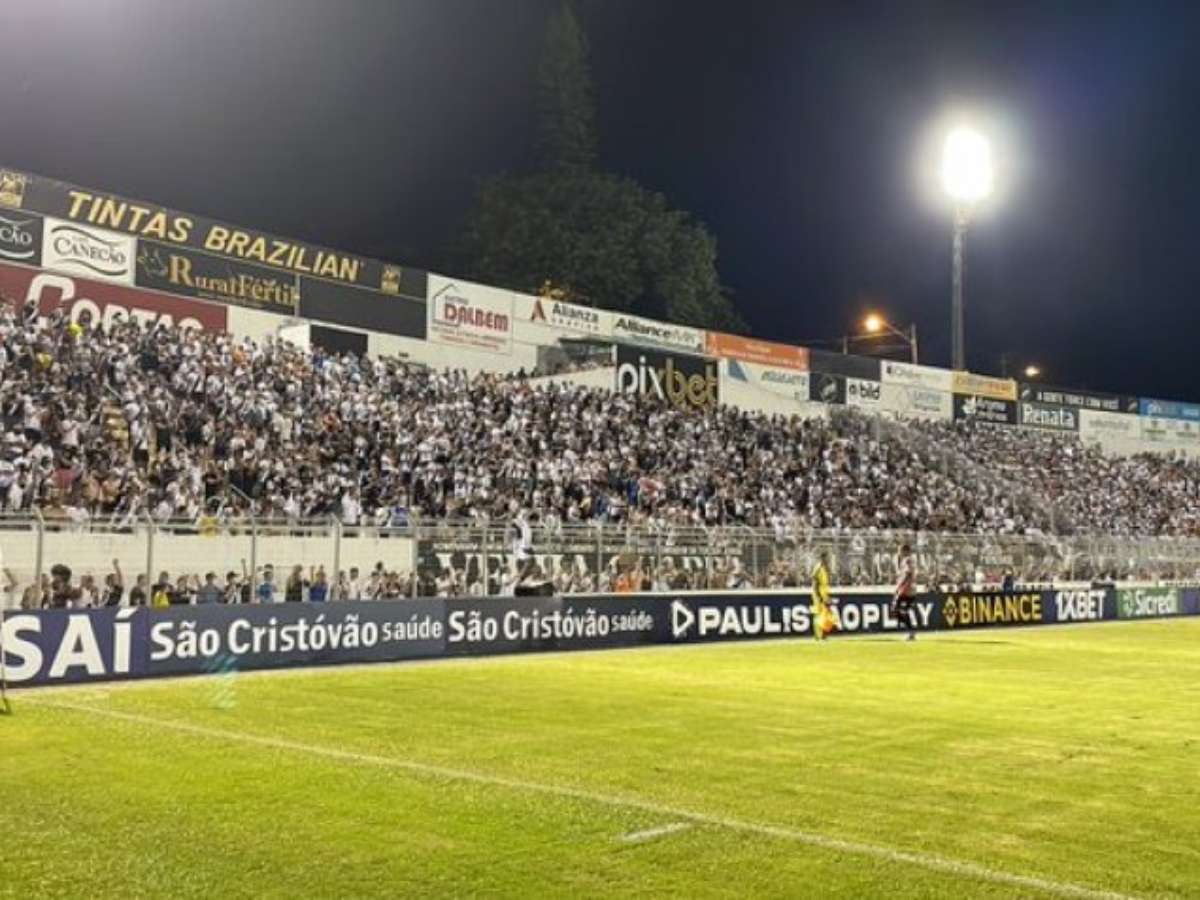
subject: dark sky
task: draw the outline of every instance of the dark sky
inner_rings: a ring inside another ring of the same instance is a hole
[[[1193,3],[833,3],[582,0],[598,91],[602,167],[632,176],[702,219],[718,239],[720,275],[757,336],[795,341],[841,334],[869,306],[920,326],[925,362],[948,364],[949,212],[928,195],[929,137],[952,110],[971,110],[994,135],[1004,187],[974,225],[968,244],[967,341],[971,369],[998,373],[1003,352],[1012,367],[1037,361],[1055,383],[1200,400],[1195,374],[1200,311],[1192,292],[1200,277],[1200,65],[1195,59],[1200,22]],[[534,77],[545,16],[555,0],[7,0],[0,7],[0,163],[352,251],[443,271],[479,177],[532,167]]]

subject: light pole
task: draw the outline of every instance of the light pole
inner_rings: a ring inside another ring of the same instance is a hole
[[[897,337],[904,341],[909,349],[912,363],[917,364],[919,360],[918,350],[917,327],[915,322],[910,325],[907,331],[898,329],[883,317],[875,313],[871,313],[863,321],[863,328],[869,335],[877,335],[885,332]]]
[[[962,371],[966,369],[963,314],[964,251],[965,238],[973,207],[991,193],[993,182],[990,146],[982,134],[966,128],[958,128],[951,131],[946,139],[942,162],[942,180],[944,188],[955,204],[953,238],[951,330],[952,342],[952,368]]]

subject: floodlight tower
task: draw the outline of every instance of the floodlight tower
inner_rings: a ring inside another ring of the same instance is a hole
[[[953,257],[952,270],[952,367],[956,370],[966,369],[963,321],[964,242],[971,215],[976,205],[991,193],[993,185],[993,174],[990,147],[986,137],[968,128],[956,128],[947,135],[942,158],[942,179],[943,187],[954,203]]]

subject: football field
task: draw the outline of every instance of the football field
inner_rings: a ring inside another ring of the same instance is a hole
[[[915,644],[880,638],[672,647],[242,675],[15,693],[12,717],[0,717],[0,832],[4,837],[0,897],[736,897],[1200,897],[1200,620],[1173,620],[922,636]]]

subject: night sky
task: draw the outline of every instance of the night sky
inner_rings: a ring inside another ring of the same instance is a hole
[[[1200,278],[1200,68],[1194,58],[1200,23],[1194,4],[1077,2],[1064,4],[668,2],[664,0],[581,0],[598,94],[601,167],[633,177],[699,217],[717,237],[721,278],[756,336],[799,342],[842,334],[870,307],[921,329],[923,362],[949,362],[950,212],[928,185],[937,161],[930,137],[952,112],[965,112],[993,136],[1002,189],[976,220],[968,240],[967,339],[969,367],[990,374],[1036,361],[1055,384],[1200,400],[1195,364],[1200,314],[1192,292]],[[6,0],[0,7],[0,163],[367,255],[451,273],[455,239],[479,178],[533,167],[533,87],[545,16],[558,0]]]

